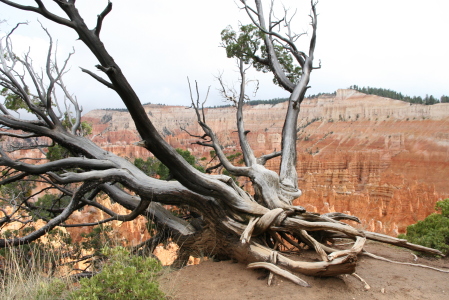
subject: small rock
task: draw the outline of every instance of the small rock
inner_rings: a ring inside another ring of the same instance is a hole
[[[385,288],[381,288],[381,293],[385,293]]]

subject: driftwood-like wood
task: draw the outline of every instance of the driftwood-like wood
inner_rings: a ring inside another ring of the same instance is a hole
[[[62,11],[63,15],[48,11],[46,1],[36,0],[36,6],[23,5],[10,0],[0,0],[0,7],[8,5],[21,10],[34,12],[49,20],[72,29],[97,59],[100,75],[86,69],[81,70],[117,94],[126,106],[142,139],[138,144],[148,150],[169,169],[175,181],[163,181],[148,176],[127,160],[104,150],[83,135],[81,121],[81,108],[62,81],[68,58],[59,69],[55,58],[51,36],[45,75],[34,70],[31,59],[27,55],[21,57],[12,52],[10,35],[0,41],[0,85],[17,98],[36,116],[35,121],[24,120],[14,114],[12,109],[0,103],[0,134],[21,140],[42,137],[69,150],[72,157],[39,164],[13,158],[8,149],[0,149],[0,164],[4,172],[0,184],[13,183],[23,179],[44,181],[54,191],[71,198],[67,205],[56,210],[36,207],[28,194],[13,195],[7,200],[14,208],[12,213],[3,212],[0,225],[18,221],[41,209],[53,215],[43,227],[19,237],[0,239],[0,247],[13,246],[32,242],[57,226],[91,226],[95,224],[66,224],[66,220],[77,210],[89,205],[110,215],[96,224],[117,220],[128,221],[142,214],[153,222],[158,234],[150,240],[139,245],[134,251],[147,247],[153,249],[156,244],[170,240],[181,246],[175,266],[182,266],[190,255],[211,255],[220,258],[232,258],[253,268],[265,268],[302,286],[309,285],[292,273],[319,276],[333,276],[341,274],[353,274],[366,240],[375,240],[441,256],[439,251],[411,244],[403,240],[357,229],[340,221],[349,220],[359,222],[358,217],[337,213],[320,215],[307,212],[304,208],[291,203],[301,195],[296,171],[298,114],[314,68],[314,54],[317,36],[317,21],[316,2],[311,2],[311,31],[307,51],[299,50],[294,42],[303,34],[294,34],[289,18],[275,19],[273,5],[265,16],[261,0],[255,0],[253,8],[244,0],[239,1],[258,30],[264,33],[262,40],[266,53],[261,57],[254,56],[254,60],[269,67],[279,85],[290,93],[282,134],[282,149],[260,157],[256,157],[247,138],[243,116],[243,108],[246,97],[246,62],[252,63],[241,57],[237,58],[240,74],[240,91],[230,91],[219,77],[222,95],[236,106],[237,130],[245,165],[237,166],[229,161],[218,138],[209,126],[197,86],[190,88],[192,107],[203,133],[195,134],[200,145],[213,148],[219,160],[217,165],[237,177],[245,177],[251,181],[254,193],[250,194],[237,185],[231,177],[223,174],[203,174],[187,163],[178,152],[165,141],[149,118],[131,84],[100,38],[103,22],[112,9],[112,2],[98,15],[96,27],[90,30],[77,10],[74,0],[54,1]],[[286,51],[301,68],[299,79],[291,82],[275,50],[280,47]],[[100,191],[107,194],[112,200],[131,211],[129,215],[120,215],[95,202]],[[297,261],[284,254],[307,249],[313,249],[317,254],[318,261]],[[187,207],[190,212],[188,219],[176,216],[163,205]],[[331,242],[336,237],[354,240],[354,244],[346,249],[335,249]],[[267,160],[281,156],[279,174],[264,167]],[[57,100],[57,88],[62,91],[73,110],[62,112],[62,102]],[[36,142],[22,147],[41,149],[45,147]],[[280,27],[287,28],[286,36],[275,30]]]
[[[390,263],[399,264],[417,267],[425,268],[445,273],[449,273],[449,270],[445,270],[429,266],[421,264],[409,263],[404,262],[400,262],[388,259],[371,253],[366,251],[363,251],[362,254],[370,257],[376,259],[388,262]]]
[[[358,274],[354,273],[352,274],[351,275],[359,280],[364,284],[364,288],[365,290],[369,290],[371,288],[367,282],[361,277]]]
[[[258,263],[252,263],[248,265],[248,268],[263,268],[267,269],[271,272],[290,280],[295,283],[301,286],[307,287],[311,286],[305,281],[294,275],[293,274],[282,269],[273,264],[265,262],[260,262]]]

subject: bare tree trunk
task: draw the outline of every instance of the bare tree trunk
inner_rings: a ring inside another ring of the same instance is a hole
[[[245,166],[235,166],[228,160],[218,139],[207,123],[199,98],[192,100],[198,122],[204,132],[199,144],[214,148],[222,166],[234,176],[244,176],[250,179],[256,193],[252,195],[240,188],[230,176],[203,174],[191,166],[160,135],[146,113],[137,95],[101,40],[100,35],[103,20],[112,9],[110,1],[98,18],[96,27],[91,30],[86,26],[73,1],[55,1],[66,15],[62,17],[49,11],[41,0],[35,0],[37,6],[28,6],[6,0],[0,2],[23,10],[35,12],[52,21],[73,29],[98,60],[97,68],[106,74],[106,79],[87,70],[83,71],[105,86],[115,91],[125,104],[142,138],[141,144],[167,166],[177,181],[163,181],[148,176],[127,160],[105,151],[80,134],[81,111],[62,81],[68,59],[64,63],[64,68],[58,69],[52,57],[51,37],[46,74],[48,83],[35,71],[29,58],[20,59],[9,49],[10,37],[5,38],[6,46],[0,45],[0,83],[11,97],[17,97],[36,117],[36,121],[27,121],[13,116],[14,109],[0,103],[0,124],[3,128],[0,134],[21,139],[45,137],[70,151],[74,156],[36,165],[23,160],[13,159],[6,150],[0,149],[0,163],[4,172],[0,185],[14,183],[25,178],[36,181],[36,177],[47,183],[50,188],[70,198],[69,204],[56,210],[45,208],[46,212],[54,214],[43,227],[27,234],[9,239],[0,239],[0,248],[32,242],[57,226],[91,226],[115,220],[128,221],[142,215],[153,221],[159,231],[150,244],[170,239],[181,246],[177,264],[182,265],[190,254],[230,257],[254,267],[266,268],[301,285],[308,284],[289,272],[320,276],[331,276],[354,272],[357,261],[367,238],[441,255],[439,251],[410,244],[404,241],[358,230],[339,220],[359,220],[355,217],[342,214],[319,215],[307,212],[304,208],[292,205],[292,201],[301,195],[296,170],[297,151],[296,147],[298,114],[307,89],[313,67],[317,25],[316,3],[311,2],[312,34],[307,55],[297,49],[294,42],[301,36],[288,33],[285,37],[273,30],[283,21],[291,33],[289,19],[273,20],[273,6],[270,10],[269,21],[265,20],[261,0],[255,0],[256,9],[251,8],[245,1],[240,0],[257,29],[263,33],[263,41],[266,50],[265,59],[253,57],[252,62],[266,63],[280,85],[291,93],[282,134],[282,150],[256,158],[248,141],[243,120],[246,81],[245,76],[246,66],[241,56],[239,62],[241,81],[239,94],[231,94],[219,78],[223,95],[236,105],[238,135],[244,158]],[[4,213],[0,225],[13,222],[21,222],[19,215],[28,215],[37,210],[28,196],[22,194],[8,199],[14,210],[12,214]],[[72,213],[86,206],[92,206],[107,213],[110,217],[95,223],[69,225],[65,223]],[[128,215],[120,215],[94,201],[101,190],[113,200],[131,211]],[[314,249],[319,260],[313,262],[295,261],[285,256],[282,252],[301,251],[305,248]],[[278,57],[280,51],[286,51],[301,68],[297,82],[285,71],[287,67]],[[58,103],[55,91],[59,86],[74,106],[75,112],[58,113],[54,108]],[[199,216],[187,221],[174,215],[162,205],[187,206]],[[352,240],[354,244],[348,249],[333,249],[329,243],[336,237]],[[266,161],[281,155],[280,174],[264,168]],[[18,66],[26,70],[24,74],[17,71]]]

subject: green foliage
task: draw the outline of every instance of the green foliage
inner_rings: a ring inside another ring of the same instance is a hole
[[[433,105],[433,104],[449,102],[449,97],[445,95],[441,96],[440,100],[436,98],[432,95],[427,95],[424,99],[419,96],[415,96],[411,97],[398,92],[387,89],[380,88],[366,87],[360,87],[356,85],[353,85],[348,88],[353,89],[366,94],[371,94],[398,100],[400,100],[411,103],[418,104]]]
[[[148,157],[146,161],[140,158],[135,159],[134,164],[137,167],[147,174],[149,176],[155,177],[155,175],[158,175],[160,179],[165,180],[170,180],[171,176],[169,169],[157,159],[152,157]],[[197,159],[187,150],[182,149],[178,148],[176,150],[188,163],[201,172],[205,172],[203,167],[197,163]]]
[[[221,38],[228,58],[236,57],[241,59],[247,64],[252,63],[254,56],[260,48],[261,43],[264,35],[256,26],[251,24],[247,25],[241,25],[238,33],[234,31],[232,27],[230,26],[221,31]]]
[[[317,97],[324,96],[334,96],[336,95],[336,91],[332,92],[334,93],[325,93],[323,92],[315,94],[307,95],[307,98],[312,99],[319,98]]]
[[[221,31],[222,46],[226,49],[227,57],[230,58],[238,58],[243,60],[247,64],[252,64],[256,70],[266,73],[271,72],[267,59],[268,57],[266,47],[263,42],[264,34],[254,25],[251,24],[247,25],[240,25],[238,33],[230,26]],[[279,62],[283,69],[287,77],[292,83],[297,83],[302,73],[301,67],[295,64],[294,63],[292,55],[281,45],[275,43],[274,49]],[[275,77],[273,80],[275,84],[279,85]]]
[[[410,242],[439,250],[445,254],[449,254],[449,198],[442,201],[437,202],[435,209],[441,212],[441,214],[435,213],[431,214],[425,219],[407,227],[407,231],[406,235],[400,235],[400,238],[406,238]]]
[[[235,152],[232,154],[226,155],[226,158],[232,163],[239,165],[243,165],[244,163],[244,161],[243,156],[241,152]],[[222,174],[226,175],[232,178],[234,182],[238,184],[238,178],[230,173],[228,170],[224,169],[223,168]]]
[[[82,121],[80,124],[78,131],[78,133],[83,136],[84,136],[88,135],[92,133],[92,125],[85,121]],[[66,129],[72,128],[73,125],[76,121],[77,120],[69,115],[71,114],[66,112],[64,115],[64,119],[62,120],[62,124]]]
[[[242,153],[240,152],[235,152],[235,153],[228,155],[227,158],[230,162],[232,162],[236,159],[242,156]]]
[[[11,110],[16,111],[20,109],[28,109],[28,107],[23,99],[18,95],[9,91],[7,88],[3,88],[0,92],[0,95],[4,97],[4,104],[6,108]]]
[[[128,112],[128,109],[126,108],[104,108],[101,110],[111,111],[126,112]],[[149,103],[144,103],[146,104],[142,104],[142,105],[151,104]]]
[[[182,150],[184,149],[177,148],[176,150],[188,163],[201,172],[205,172],[204,168],[201,165],[197,164],[196,158],[187,150]],[[160,179],[165,180],[167,180],[171,178],[170,172],[169,170],[164,164],[160,163],[158,167],[157,173],[160,177]]]
[[[104,264],[100,273],[89,279],[85,278],[81,279],[80,283],[81,287],[69,295],[68,299],[77,300],[104,300],[149,299],[164,299],[165,297],[156,280],[157,274],[162,268],[158,261],[149,257],[132,256],[124,247],[117,247],[112,249],[106,247],[102,251],[103,255],[108,256],[110,260]]]
[[[253,106],[261,104],[269,104],[274,105],[276,104],[285,102],[289,100],[288,98],[272,98],[274,99],[262,100],[255,100],[247,101],[246,104]]]
[[[33,176],[29,176],[19,181],[11,182],[13,183],[5,184],[0,186],[0,204],[3,202],[10,204],[4,199],[9,199],[12,201],[20,202],[20,200],[24,200],[32,195],[32,191],[36,186],[34,180],[37,177]],[[2,178],[5,179],[10,175],[8,171],[4,170],[2,173]]]
[[[197,160],[196,159],[188,150],[185,150],[178,148],[176,150],[187,162],[198,170],[202,172],[204,172],[204,171],[203,167],[197,164]]]
[[[449,198],[442,201],[438,201],[436,204],[435,209],[440,212],[443,217],[449,218]]]
[[[52,243],[53,242],[59,245],[64,245],[66,246],[72,244],[72,239],[69,233],[65,232],[58,228],[55,228],[48,232],[46,236],[48,242]],[[52,249],[54,249],[52,245]]]
[[[80,125],[80,129],[82,133],[83,136],[90,135],[92,132],[92,125],[85,121],[82,121]]]
[[[36,298],[37,300],[60,299],[66,299],[65,295],[72,289],[69,281],[58,278],[52,278],[49,280],[40,282],[38,288]]]
[[[111,237],[111,233],[113,230],[112,226],[100,224],[100,225],[93,227],[89,233],[81,233],[81,237],[85,238],[81,243],[82,249],[92,252],[96,255],[100,254],[102,248],[106,245],[113,245],[113,240]]]
[[[0,299],[30,299],[47,300],[66,299],[77,300],[102,299],[106,300],[113,299],[165,299],[165,295],[159,288],[157,277],[162,268],[158,261],[152,258],[131,255],[124,247],[109,248],[103,247],[101,254],[103,261],[96,270],[101,271],[91,279],[81,279],[79,287],[75,287],[73,281],[68,276],[57,277],[55,272],[51,272],[36,263],[41,254],[36,252],[36,248],[26,248],[31,245],[24,245],[7,249],[8,253],[5,257],[4,263],[0,271]],[[52,267],[54,263],[46,260],[46,265]],[[51,253],[58,254],[55,247]],[[68,257],[60,254],[60,258],[66,259]]]
[[[299,80],[302,73],[302,70],[300,66],[294,64],[293,58],[289,52],[281,45],[275,45],[274,47],[276,55],[287,77],[291,82],[296,84]],[[265,46],[261,47],[263,55],[262,56],[263,58],[267,58]],[[258,65],[254,65],[258,71],[267,72],[262,68],[258,67]],[[273,78],[273,82],[278,85],[279,84],[276,79],[277,78]]]
[[[437,99],[432,95],[426,95],[426,96],[423,101],[425,105],[432,105],[438,103],[439,103],[438,99]]]
[[[61,194],[60,195],[56,194],[45,194],[41,197],[39,197],[37,201],[32,204],[38,209],[30,211],[30,213],[34,220],[41,219],[47,219],[52,218],[60,214],[58,210],[64,209],[70,201],[70,196],[65,196]]]
[[[262,100],[254,100],[246,101],[246,105],[250,105],[252,106],[264,104],[269,104],[274,105],[276,104],[285,102],[289,100],[288,98],[272,98],[274,99]],[[230,107],[234,105],[228,104],[224,105],[214,106],[212,107],[215,108]]]
[[[53,146],[48,148],[48,152],[46,154],[46,158],[51,161],[55,161],[60,159],[69,157],[73,155],[70,150],[58,144],[56,144]]]
[[[26,103],[21,96],[11,91],[7,88],[3,88],[0,92],[0,95],[4,97],[4,106],[8,109],[15,111],[17,111],[20,109],[24,109],[29,112],[31,112],[28,105]],[[38,105],[39,101],[36,97],[31,96],[31,100],[32,104],[37,105]],[[28,95],[30,95],[29,92]]]
[[[148,157],[146,161],[141,158],[136,158],[134,162],[134,165],[144,172],[147,175],[151,177],[155,177],[160,164],[161,164],[159,160],[153,157]]]

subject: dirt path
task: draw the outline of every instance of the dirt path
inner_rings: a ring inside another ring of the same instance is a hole
[[[267,286],[266,272],[262,270],[248,270],[244,265],[227,261],[216,262],[208,261],[167,274],[161,281],[162,288],[176,300],[251,299],[306,299],[310,300],[319,299],[431,299],[449,299],[449,273],[443,273],[427,269],[389,263],[377,260],[365,256],[360,258],[357,272],[370,286],[370,290],[365,290],[362,282],[352,276],[344,276],[329,278],[316,278],[299,275],[311,284],[312,288],[303,288],[277,276],[273,287]],[[371,242],[367,247],[367,251],[395,260],[414,263],[413,256],[410,251]],[[424,264],[444,269],[449,271],[449,259],[433,259],[419,258],[416,263]]]

